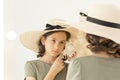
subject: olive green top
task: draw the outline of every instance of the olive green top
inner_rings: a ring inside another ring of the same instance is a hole
[[[31,61],[27,61],[25,65],[25,77],[29,77],[27,76],[32,77],[33,77],[37,80],[43,80],[44,78],[47,74],[52,64],[49,64],[39,60],[33,60]],[[66,64],[65,64],[65,68],[59,73],[58,74],[55,78],[54,80],[66,80],[67,69],[68,65]]]
[[[91,55],[92,56],[80,57],[75,59],[71,62],[70,62],[67,74],[67,79],[65,80],[120,80],[120,59],[118,58],[105,58],[93,56]]]

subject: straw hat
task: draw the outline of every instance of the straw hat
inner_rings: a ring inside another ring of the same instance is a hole
[[[116,5],[108,3],[98,3],[94,4],[90,6],[85,10],[81,12],[80,13],[80,17],[79,28],[84,31],[88,33],[94,34],[100,36],[110,39],[118,43],[120,43],[120,7]]]
[[[73,49],[72,51],[73,47],[74,47],[75,52],[77,49],[77,51],[81,49],[76,48],[75,47],[80,47],[80,48],[83,46],[81,45],[78,46],[77,44],[81,43],[80,42],[76,42],[78,37],[79,36],[80,36],[79,39],[80,37],[83,38],[82,36],[85,34],[85,33],[74,27],[67,22],[63,20],[59,19],[53,19],[49,21],[48,21],[46,25],[46,29],[42,31],[37,31],[25,32],[20,35],[20,40],[24,47],[25,47],[37,53],[38,53],[39,49],[38,43],[43,34],[48,33],[46,32],[56,31],[60,31],[60,30],[69,32],[71,34],[71,38],[70,38],[68,43],[67,44],[65,49],[67,49],[63,51],[66,55],[66,53],[70,53],[69,54],[73,52]],[[83,54],[81,55],[85,55],[87,54]],[[72,46],[72,49],[71,47]]]

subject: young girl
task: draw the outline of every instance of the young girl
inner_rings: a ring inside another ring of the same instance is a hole
[[[40,31],[26,32],[22,34],[21,33],[20,39],[22,44],[26,47],[38,53],[37,58],[38,56],[38,60],[27,61],[27,63],[25,65],[25,76],[26,80],[66,80],[66,77],[68,64],[63,61],[67,59],[70,60],[75,56],[75,53],[74,53],[70,56],[63,56],[63,51],[66,47],[65,46],[69,41],[70,40],[74,41],[75,39],[76,41],[79,32],[78,29],[75,28],[63,21],[58,19],[57,19],[49,21],[46,25],[46,29],[44,31]]]
[[[88,42],[87,48],[91,50],[92,54],[92,55],[84,57],[78,58],[77,58],[70,63],[68,70],[67,76],[67,80],[120,80],[120,35],[120,7],[118,7],[114,5],[110,4],[105,4],[99,3],[92,6],[87,9],[88,11],[88,16],[87,14],[82,12],[81,15],[81,25],[80,29],[85,30],[83,31],[87,32],[86,37],[86,39]],[[85,26],[82,26],[83,25]]]

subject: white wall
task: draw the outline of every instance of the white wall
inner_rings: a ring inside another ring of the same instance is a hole
[[[89,4],[98,0],[4,0],[5,4],[4,5],[4,35],[5,33],[4,40],[4,53],[5,57],[4,59],[5,71],[4,69],[5,75],[5,80],[23,80],[24,76],[24,65],[27,60],[37,59],[35,53],[25,48],[20,44],[19,39],[19,34],[25,31],[38,30],[42,29],[45,27],[43,26],[48,19],[55,18],[59,18],[67,20],[71,22],[74,22],[78,20],[79,16],[79,12],[81,8],[83,8]],[[107,0],[110,2],[120,3],[120,0]],[[16,37],[12,32],[11,35],[6,33],[10,32],[8,31],[13,31],[16,33]],[[9,35],[12,39],[10,40],[8,39]]]
[[[1,63],[0,68],[0,73],[1,77],[0,75],[0,80],[4,80],[4,74],[3,76],[4,70],[4,66],[3,62],[4,64],[4,59],[3,54],[4,56],[3,47],[3,0],[0,0],[0,40],[1,38],[0,43],[0,65]]]

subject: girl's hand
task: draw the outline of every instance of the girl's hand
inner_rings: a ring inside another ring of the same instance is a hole
[[[62,59],[61,60],[61,56],[59,56],[52,65],[49,71],[45,77],[44,80],[54,80],[55,76],[61,71],[64,69],[64,63]]]
[[[63,70],[65,62],[64,64],[64,62],[61,58],[61,56],[59,56],[52,65],[50,69],[51,72],[52,70],[52,72],[57,74],[58,73]]]

